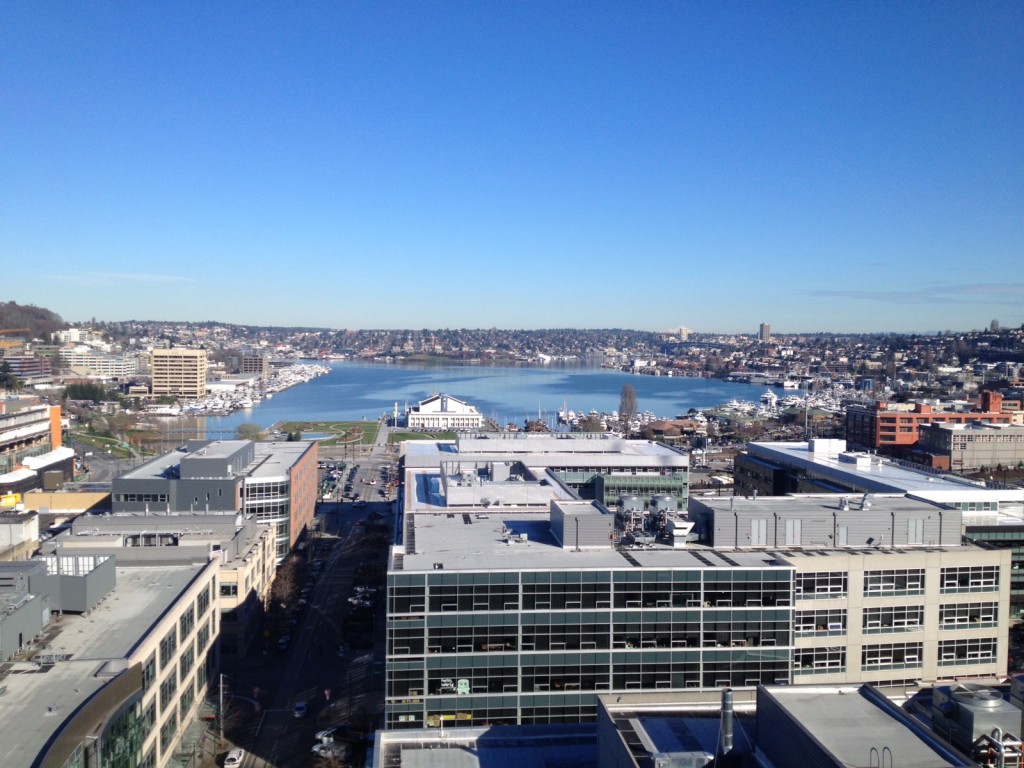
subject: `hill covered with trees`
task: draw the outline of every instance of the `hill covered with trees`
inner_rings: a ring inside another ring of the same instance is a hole
[[[24,336],[28,339],[40,339],[49,340],[51,334],[66,327],[65,323],[60,316],[50,310],[32,305],[20,305],[15,302],[0,302],[0,330],[13,329],[28,329]]]

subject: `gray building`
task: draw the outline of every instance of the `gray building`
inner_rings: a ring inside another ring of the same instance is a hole
[[[922,425],[919,429],[918,451],[941,459],[946,468],[958,472],[976,471],[984,467],[997,476],[997,468],[1016,468],[1024,459],[1024,426],[1020,425],[973,422],[966,424],[939,423],[928,425]]]
[[[510,481],[520,494],[513,503],[446,506],[442,481],[428,470],[407,470],[400,543],[392,548],[388,574],[386,725],[394,729],[489,723],[527,724],[595,720],[599,694],[639,692],[669,695],[688,690],[803,682],[917,685],[916,681],[963,675],[1000,675],[1006,671],[1010,553],[960,545],[960,512],[918,500],[806,498],[692,500],[690,518],[653,498],[645,510],[633,510],[627,498],[618,514],[597,501],[573,500],[561,483],[534,484],[526,504],[526,480]],[[494,499],[495,489],[472,473],[450,475],[465,488]],[[536,459],[524,453],[517,463],[529,468]],[[705,541],[690,543],[691,524]],[[604,457],[607,465],[627,461],[622,457]]]
[[[140,514],[169,513],[254,515],[258,521],[270,524],[274,529],[278,561],[286,556],[302,528],[312,520],[316,497],[316,443],[312,441],[280,442],[256,442],[245,440],[213,441],[198,440],[188,442],[184,447],[153,459],[115,479],[112,488],[112,509],[115,514],[129,513]]]

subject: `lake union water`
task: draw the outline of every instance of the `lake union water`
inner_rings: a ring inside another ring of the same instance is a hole
[[[618,409],[623,384],[631,384],[637,394],[638,409],[671,419],[691,408],[704,409],[735,399],[757,401],[766,389],[763,385],[738,384],[712,379],[635,375],[608,369],[580,367],[524,367],[371,365],[351,363],[333,363],[328,374],[278,393],[248,410],[206,420],[206,434],[212,438],[231,438],[239,425],[250,422],[265,428],[285,421],[334,421],[374,419],[393,410],[396,401],[400,412],[435,393],[446,393],[476,406],[484,415],[504,424],[539,418],[553,426],[563,403],[570,410],[611,412]]]

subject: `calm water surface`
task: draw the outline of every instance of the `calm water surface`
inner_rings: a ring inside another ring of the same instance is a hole
[[[483,414],[503,424],[539,418],[553,425],[560,409],[609,412],[618,409],[622,388],[627,382],[636,390],[639,410],[670,418],[683,414],[690,408],[703,409],[734,399],[758,401],[766,387],[707,379],[634,375],[608,369],[573,367],[525,367],[372,365],[351,363],[333,363],[328,374],[279,393],[251,409],[226,416],[207,419],[206,431],[209,437],[230,437],[241,423],[251,422],[265,428],[284,421],[331,421],[373,419],[392,411],[397,401],[399,412],[434,393],[444,392],[477,406]]]

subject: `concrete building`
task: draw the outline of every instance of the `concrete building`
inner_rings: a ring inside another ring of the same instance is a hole
[[[198,725],[196,716],[217,667],[215,646],[218,624],[215,606],[217,562],[209,561],[192,565],[151,567],[114,567],[114,558],[61,556],[37,561],[47,576],[29,575],[31,594],[47,598],[49,611],[63,610],[60,616],[42,624],[41,633],[0,671],[0,732],[4,745],[3,763],[20,766],[45,766],[122,764],[162,768],[193,748],[182,741],[189,728]],[[69,597],[97,595],[95,602],[62,605]],[[61,591],[53,577],[78,581]],[[51,583],[34,584],[49,577]]]
[[[165,396],[194,399],[204,397],[207,391],[207,374],[208,364],[206,351],[201,349],[172,348],[174,349],[153,349],[150,357],[151,377],[151,394],[156,397]]]
[[[254,516],[152,513],[148,514],[80,515],[63,531],[39,545],[40,553],[96,557],[116,557],[118,565],[151,567],[199,564],[211,559],[219,563],[217,605],[220,618],[220,652],[224,658],[242,657],[262,638],[258,637],[276,569],[275,539],[272,527],[266,523],[258,523]]]
[[[476,407],[454,397],[442,393],[434,395],[409,408],[406,414],[407,427],[411,429],[426,429],[444,431],[473,430],[482,428],[485,420]]]
[[[581,500],[564,477],[600,472],[599,476],[644,474],[645,467],[658,467],[655,477],[686,462],[669,449],[591,436],[460,436],[456,443],[406,444],[401,543],[392,548],[389,569],[386,727],[414,728],[491,723],[521,724],[594,720],[597,694],[640,691],[654,693],[803,681],[901,683],[929,677],[1005,673],[1008,639],[997,623],[1008,611],[1010,553],[960,545],[961,513],[919,500],[883,500],[872,520],[843,520],[846,539],[827,539],[825,505],[839,514],[839,499],[762,499],[744,512],[742,499],[719,499],[724,508],[693,499],[690,520],[659,485],[644,486],[651,500],[620,494],[617,512],[605,505],[603,489],[594,501]],[[815,595],[819,572],[843,574],[835,594],[804,603],[803,589]],[[738,531],[759,531],[760,540],[740,539]],[[895,600],[907,613],[882,614]],[[694,525],[704,542],[692,543]]]
[[[758,341],[765,343],[770,343],[772,339],[771,336],[771,328],[769,323],[764,322],[759,325],[758,336]]]
[[[974,422],[969,424],[939,424],[923,425],[920,429],[920,438],[915,453],[937,469],[959,472],[977,471],[983,467],[994,473],[997,468],[1014,468],[1024,461],[1024,426]]]
[[[61,367],[73,375],[91,378],[112,379],[124,379],[135,375],[139,369],[137,356],[131,355],[117,355],[105,353],[86,346],[60,347],[58,354]]]
[[[752,443],[747,446],[747,453],[737,456],[735,462],[735,492],[737,496],[771,496],[798,493],[900,494],[962,511],[963,534],[972,541],[1011,550],[1013,559],[1010,620],[1016,621],[1024,617],[1024,493],[1021,489],[987,486],[983,483],[867,453],[847,450],[846,441],[815,439],[807,442]]]
[[[269,359],[266,355],[252,354],[246,354],[241,357],[240,366],[240,372],[243,374],[255,374],[260,378],[266,378],[270,372],[270,363]]]
[[[671,498],[675,509],[685,509],[689,490],[689,453],[660,443],[616,437],[606,433],[505,433],[459,434],[454,443],[411,441],[404,444],[402,462],[407,492],[404,498],[407,512],[449,512],[458,507],[483,507],[509,505],[547,510],[550,498],[596,499],[606,505],[615,505],[622,496],[639,498],[645,507],[654,496]]]
[[[184,448],[153,459],[115,479],[112,488],[112,509],[116,513],[178,512],[255,515],[256,520],[271,525],[274,531],[276,556],[279,561],[287,555],[301,533],[313,520],[317,495],[317,445],[315,441],[270,442],[237,441],[190,441]]]
[[[1007,620],[1009,614],[1011,557],[1009,551],[960,545],[960,512],[901,496],[874,497],[861,501],[832,495],[812,497],[738,498],[693,499],[689,513],[700,541],[720,552],[763,550],[783,559],[794,567],[794,683],[861,683],[913,686],[918,680],[1005,676],[1009,654]]]

